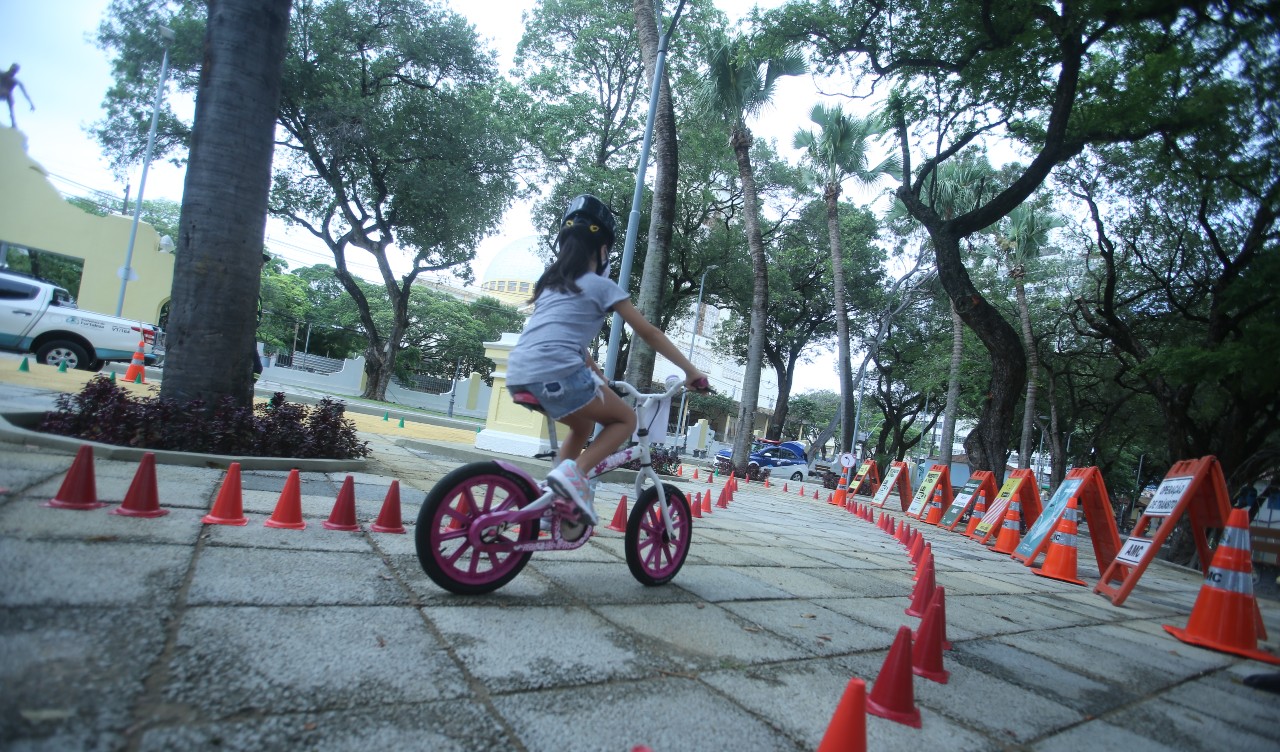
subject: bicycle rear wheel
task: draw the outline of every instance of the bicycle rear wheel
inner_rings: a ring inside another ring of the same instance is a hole
[[[641,492],[629,517],[625,537],[625,554],[630,571],[637,580],[647,586],[664,585],[676,576],[684,563],[690,548],[692,528],[689,502],[679,489],[671,485],[663,485],[669,512],[673,521],[674,536],[669,535],[663,521],[657,488],[650,487]]]
[[[523,478],[504,469],[495,462],[483,462],[466,465],[448,474],[428,493],[419,513],[415,534],[416,551],[422,568],[437,585],[453,593],[471,595],[491,592],[507,584],[523,569],[531,553],[514,551],[512,547],[519,542],[537,540],[538,519],[527,521],[513,528],[487,531],[484,540],[496,546],[496,550],[480,551],[467,539],[473,521],[482,514],[525,506],[538,495]]]

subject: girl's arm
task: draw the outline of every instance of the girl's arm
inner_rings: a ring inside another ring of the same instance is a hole
[[[685,383],[691,388],[695,388],[695,381],[708,378],[687,359],[662,331],[648,321],[628,299],[615,304],[613,308],[632,329],[639,336],[657,352],[682,369],[686,375]]]

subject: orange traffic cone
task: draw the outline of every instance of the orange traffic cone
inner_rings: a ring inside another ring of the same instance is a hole
[[[300,492],[300,477],[298,469],[292,469],[287,479],[272,516],[264,524],[269,527],[300,530],[305,528],[306,524],[302,518]]]
[[[720,508],[727,508],[731,499],[732,493],[722,489],[721,493],[718,498],[715,505]],[[707,498],[709,499],[709,494]]]
[[[915,707],[912,683],[912,647],[910,629],[903,624],[899,630],[866,701],[868,713],[916,728],[922,727],[919,710]]]
[[[683,466],[684,465],[680,464],[677,466],[677,470],[676,474],[678,478],[683,476]]]
[[[1079,585],[1087,585],[1077,578],[1077,524],[1076,519],[1077,513],[1076,498],[1072,495],[1056,529],[1052,535],[1046,556],[1042,567],[1032,569],[1033,574]]]
[[[764,487],[766,488],[770,488],[770,484],[768,475],[764,479]]]
[[[399,484],[398,480],[392,480],[391,485],[386,495],[377,520],[369,527],[372,532],[399,534],[407,533],[402,523]]]
[[[788,493],[788,487],[787,483],[784,482],[783,493]]]
[[[696,480],[699,479],[699,471],[696,467],[693,472],[692,479]]]
[[[693,518],[702,518],[701,509],[701,504],[695,501],[690,503],[690,508]]]
[[[168,514],[169,510],[161,509],[159,505],[154,453],[146,452],[142,457],[138,469],[121,505],[115,509],[111,510],[112,514],[134,517],[153,518]]]
[[[813,498],[816,500],[820,500],[820,490],[817,488],[815,488]]]
[[[1253,590],[1248,511],[1237,507],[1232,510],[1220,544],[1217,548],[1185,629],[1162,625],[1173,636],[1183,642],[1279,665],[1280,657],[1258,649],[1260,614]]]
[[[972,512],[965,530],[964,535],[971,538],[976,537],[976,529],[986,512],[986,504],[984,495],[979,495]]]
[[[937,526],[943,514],[942,510],[941,497],[939,493],[935,492],[931,497],[928,511],[924,523]]]
[[[128,367],[125,374],[124,379],[127,383],[145,383],[145,341],[140,341]]]
[[[837,487],[831,502],[838,505],[842,505],[846,503],[847,495],[847,484],[845,474],[841,473],[838,482]]]
[[[913,673],[941,684],[948,683],[949,673],[943,666],[943,637],[940,622],[942,614],[935,597],[931,602],[922,621],[913,646]]]
[[[627,515],[627,499],[625,494],[620,499],[613,518],[607,527],[607,529],[622,533],[626,533]]]
[[[798,495],[803,496],[801,497],[805,496],[805,492],[803,484],[801,484],[799,488]]]
[[[703,514],[708,515],[712,514],[712,506],[709,493],[701,495],[701,510]],[[727,498],[722,506],[722,508],[727,508]]]
[[[229,467],[223,483],[210,513],[202,518],[202,524],[216,524],[236,526],[243,526],[247,524],[247,519],[243,513],[240,463],[232,462]]]
[[[992,550],[997,553],[1010,554],[1016,549],[1020,542],[1020,524],[1021,518],[1020,501],[1012,500],[1009,504],[999,535]]]
[[[937,586],[931,599],[926,613],[926,617],[930,616],[928,612],[935,609],[939,612],[937,617],[939,630],[941,635],[941,646],[943,650],[951,650],[953,646],[947,638],[946,629],[945,587]],[[918,631],[912,633],[913,644],[921,640]],[[921,625],[923,628],[923,619]]]
[[[56,495],[51,499],[44,502],[43,506],[54,508],[81,510],[97,509],[108,504],[97,500],[92,447],[85,443],[79,449]]]
[[[866,752],[866,690],[864,681],[853,677],[848,683],[816,752]]]
[[[912,602],[904,612],[910,616],[920,617],[924,616],[936,589],[935,572],[931,559],[926,564],[912,594]]]
[[[337,497],[330,516],[322,525],[325,529],[340,531],[356,531],[360,529],[356,521],[355,512],[354,481],[352,475],[347,475]]]

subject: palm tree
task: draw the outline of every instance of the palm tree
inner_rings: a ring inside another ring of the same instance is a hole
[[[841,437],[840,452],[850,452],[854,439],[854,406],[849,329],[847,317],[842,245],[839,228],[838,208],[842,182],[850,178],[864,185],[872,184],[884,174],[900,178],[900,162],[894,157],[887,158],[874,166],[869,165],[868,142],[888,129],[878,117],[859,118],[845,114],[839,104],[829,108],[817,103],[811,112],[809,119],[818,126],[817,132],[802,130],[795,133],[794,146],[807,150],[807,156],[822,176],[833,274],[840,388]]]
[[[240,405],[250,404],[253,393],[251,364],[274,142],[291,0],[224,0],[209,5],[204,50],[179,228],[167,341],[166,372],[160,396],[184,403],[198,398],[211,408],[229,395]]]
[[[1010,212],[997,230],[997,248],[1008,270],[1008,276],[1015,284],[1024,347],[1027,359],[1027,380],[1022,431],[1019,449],[1019,467],[1030,468],[1033,432],[1037,411],[1037,385],[1039,364],[1033,337],[1025,287],[1028,262],[1037,259],[1048,245],[1048,232],[1066,224],[1065,218],[1044,209],[1037,210],[1031,203],[1023,203]]]
[[[798,54],[788,51],[775,58],[761,58],[752,50],[744,37],[721,38],[709,55],[707,77],[699,94],[699,102],[705,110],[722,118],[729,130],[729,141],[736,158],[743,196],[745,229],[753,270],[753,293],[745,374],[738,417],[738,431],[733,445],[732,464],[739,473],[745,472],[757,405],[764,345],[764,321],[768,296],[767,266],[759,219],[758,198],[750,155],[753,137],[746,123],[746,118],[762,110],[771,100],[777,80],[783,75],[797,75],[805,71],[805,63]]]

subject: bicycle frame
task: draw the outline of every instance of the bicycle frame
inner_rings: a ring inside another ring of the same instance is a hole
[[[542,517],[549,506],[555,506],[550,539],[515,544],[514,551],[567,550],[579,547],[591,537],[585,534],[574,540],[566,540],[560,533],[561,520],[575,513],[576,509],[572,503],[549,489],[523,508],[498,511],[478,517],[471,526],[468,536],[469,542],[480,551],[495,551],[499,548],[487,543],[486,538],[494,528],[505,529],[524,522]],[[642,464],[634,485],[634,498],[639,498],[647,479],[659,490],[658,498],[665,528],[670,536],[674,537],[676,533],[659,477],[651,465],[650,438],[646,429],[639,432],[639,443],[611,454],[593,468],[588,475],[588,481],[593,480],[638,458]],[[646,405],[677,395],[685,386],[677,379],[665,393],[643,394],[626,381],[609,382],[608,386],[623,391],[637,399],[636,410],[639,416]]]

